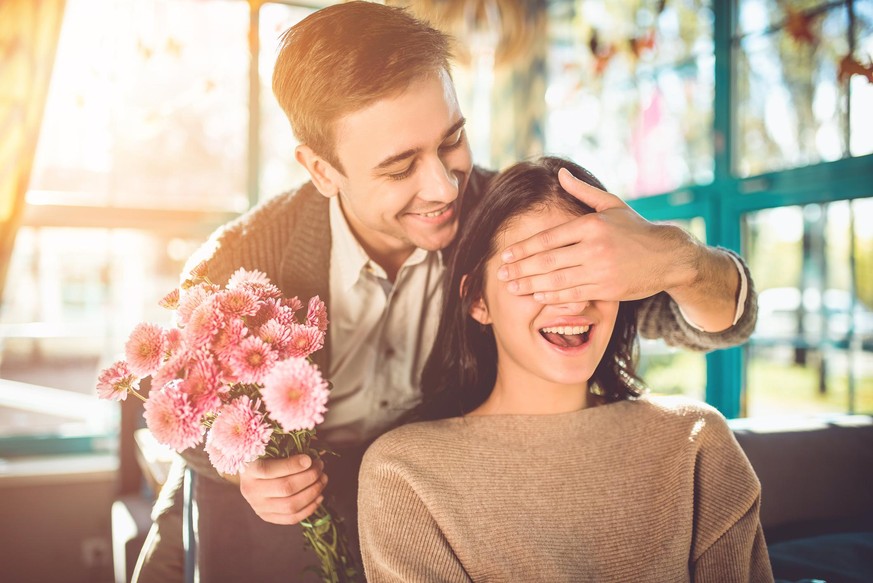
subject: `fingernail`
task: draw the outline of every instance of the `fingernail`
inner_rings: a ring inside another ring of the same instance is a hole
[[[502,253],[501,257],[503,261],[512,261],[513,259],[513,255],[512,251],[508,250],[507,250]]]
[[[502,267],[498,269],[497,276],[499,280],[504,281],[508,279],[509,277],[509,273],[507,268],[506,267]]]
[[[537,292],[533,294],[533,298],[537,301],[540,302],[544,302],[545,300],[545,296],[543,293]]]
[[[307,469],[308,468],[312,465],[312,461],[314,461],[308,456],[306,456],[302,461],[303,469]]]
[[[517,282],[513,281],[507,284],[507,286],[508,290],[512,293],[514,293],[518,292],[519,288],[519,284]]]

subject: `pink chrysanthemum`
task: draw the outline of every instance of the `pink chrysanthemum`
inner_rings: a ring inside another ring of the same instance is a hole
[[[223,406],[213,422],[206,439],[205,449],[213,466],[220,472],[226,474],[237,474],[250,462],[264,454],[272,432],[272,427],[264,419],[264,415],[258,411],[258,402],[252,403],[248,396],[243,395]]]
[[[246,289],[229,289],[221,291],[217,295],[217,306],[225,315],[233,317],[241,317],[252,316],[256,314],[260,307],[259,299],[250,291]]]
[[[284,298],[280,301],[282,305],[289,308],[292,312],[296,312],[302,309],[303,305],[300,301],[297,296],[290,298]]]
[[[241,319],[231,319],[217,332],[212,341],[212,351],[220,358],[227,358],[238,346],[248,334],[248,330]]]
[[[198,414],[203,414],[207,412],[216,410],[220,404],[220,391],[222,387],[221,378],[221,368],[207,351],[198,351],[193,357],[187,367],[185,378],[178,385],[179,390],[187,394],[192,405]]]
[[[187,326],[190,319],[194,311],[208,298],[212,296],[219,291],[219,287],[212,284],[201,283],[189,288],[182,293],[178,303],[178,308],[176,312],[176,318],[179,325],[183,327]]]
[[[181,350],[172,356],[166,361],[162,365],[152,376],[151,383],[152,391],[160,389],[172,381],[180,379],[184,376],[185,370],[192,357],[191,353],[185,350]]]
[[[190,270],[190,274],[192,278],[200,280],[206,278],[208,274],[208,260],[202,260]]]
[[[158,391],[152,390],[144,406],[144,416],[147,426],[159,442],[169,446],[180,452],[200,443],[205,429],[201,422],[201,418],[193,406],[187,394],[179,390],[179,381],[175,381],[168,384]]]
[[[271,283],[266,274],[258,270],[247,270],[244,268],[238,268],[231,276],[228,281],[226,288],[230,290],[235,289],[246,284],[252,284],[267,285]]]
[[[291,339],[286,348],[286,355],[293,357],[306,357],[323,347],[325,333],[316,327],[305,325],[294,324],[290,327]]]
[[[182,331],[175,327],[173,327],[166,330],[165,335],[166,344],[165,345],[165,359],[170,357],[179,351],[183,344],[183,340]]]
[[[159,301],[159,305],[167,309],[174,310],[178,309],[179,306],[180,292],[177,287],[167,294]]]
[[[137,377],[131,370],[127,362],[121,360],[102,370],[97,380],[97,392],[99,398],[118,401],[122,401],[126,399],[130,390],[137,390],[139,381]]]
[[[229,357],[231,365],[239,381],[243,383],[258,383],[277,361],[279,355],[265,342],[256,336],[249,336],[242,341],[235,351],[231,352]]]
[[[279,300],[273,299],[262,300],[258,311],[254,317],[247,319],[249,326],[253,329],[257,329],[265,323],[276,316],[281,308],[281,304]]]
[[[310,326],[314,326],[324,333],[327,330],[329,322],[327,316],[327,311],[325,303],[316,295],[310,299],[308,306],[307,319],[306,323]]]
[[[295,431],[303,429],[311,429],[323,421],[328,395],[328,384],[322,377],[318,368],[303,358],[291,358],[275,365],[263,381],[264,387],[261,392],[266,407],[271,417],[286,431]]]
[[[256,295],[261,300],[275,299],[277,300],[282,297],[282,292],[278,287],[270,283],[245,282],[239,285],[240,287],[249,291]]]
[[[225,325],[226,319],[217,305],[217,296],[210,296],[203,301],[192,313],[184,330],[184,337],[187,344],[192,347],[197,347],[205,345],[211,342],[213,338]]]
[[[276,320],[282,325],[289,328],[299,323],[294,311],[289,307],[283,305],[279,305],[273,317]]]
[[[258,336],[280,354],[284,354],[287,347],[292,338],[291,328],[283,325],[276,319],[271,319],[259,328],[258,332]]]
[[[149,375],[156,371],[160,365],[165,354],[166,340],[165,333],[162,327],[148,323],[140,323],[133,330],[125,346],[125,355],[132,371],[140,377]]]

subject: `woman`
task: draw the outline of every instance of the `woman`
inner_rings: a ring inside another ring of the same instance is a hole
[[[680,398],[642,397],[643,385],[633,369],[636,338],[634,302],[589,301],[544,307],[529,296],[513,296],[497,276],[500,253],[509,245],[592,210],[562,190],[556,176],[562,166],[598,188],[604,187],[584,169],[556,158],[514,165],[493,182],[484,202],[465,226],[447,274],[442,318],[435,345],[423,375],[424,402],[417,412],[424,421],[403,426],[379,438],[364,456],[359,487],[359,529],[368,581],[773,581],[759,519],[760,484],[720,413],[710,407]]]

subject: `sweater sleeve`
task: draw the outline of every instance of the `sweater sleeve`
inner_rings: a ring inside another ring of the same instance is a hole
[[[405,479],[398,463],[390,461],[391,456],[385,454],[384,439],[370,447],[361,465],[358,496],[358,520],[360,543],[366,578],[371,583],[395,582],[448,583],[467,583],[471,581],[436,521],[409,481]]]
[[[739,255],[728,249],[722,249],[733,256],[740,262],[746,276],[748,288],[742,315],[734,325],[724,331],[713,333],[700,330],[688,323],[682,315],[678,305],[665,291],[640,301],[638,311],[638,328],[641,335],[646,338],[662,338],[669,345],[697,351],[710,351],[738,345],[747,341],[754,330],[757,318],[757,296],[748,266]]]
[[[694,582],[743,583],[773,582],[773,577],[759,516],[761,494],[760,483],[752,467],[720,413],[710,408],[697,423],[699,430],[694,438],[698,443],[695,476],[694,533],[690,559],[690,568]]]
[[[772,583],[774,579],[759,517],[760,500],[756,500],[755,504],[714,543],[699,556],[692,566],[692,580],[696,583],[720,583],[724,582],[751,583]]]

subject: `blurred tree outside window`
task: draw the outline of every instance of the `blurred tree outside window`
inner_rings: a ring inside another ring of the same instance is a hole
[[[587,0],[566,0],[550,2],[546,142],[546,151],[565,154],[591,170],[612,191],[631,198],[670,191],[686,185],[710,182],[713,176],[713,119],[714,73],[713,14],[709,1],[658,2]]]
[[[873,108],[873,85],[861,75],[847,76],[854,67],[861,67],[873,57],[873,4],[870,0],[851,2],[777,2],[773,0],[742,0],[739,4],[739,24],[734,46],[737,70],[736,101],[738,106],[736,131],[737,139],[736,173],[741,176],[751,176],[767,172],[873,153]]]
[[[823,411],[873,413],[873,221],[873,197],[849,201],[782,207],[748,214],[744,219],[750,268],[755,272],[759,295],[758,326],[748,347],[747,396],[745,405],[749,416],[792,412],[803,413]]]

